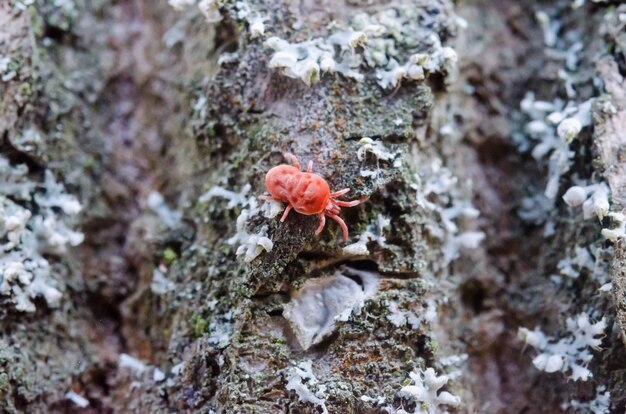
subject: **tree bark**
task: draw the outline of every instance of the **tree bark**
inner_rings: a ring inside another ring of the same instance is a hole
[[[78,220],[67,225],[83,233],[85,241],[63,253],[41,251],[50,266],[49,283],[62,294],[58,305],[39,295],[32,298],[34,313],[17,309],[15,294],[27,284],[1,275],[11,290],[0,290],[0,412],[386,413],[406,412],[583,412],[603,387],[611,394],[605,413],[626,410],[626,283],[623,240],[603,237],[603,229],[620,228],[615,215],[584,220],[581,208],[569,207],[561,198],[571,186],[606,183],[610,189],[610,213],[624,210],[624,61],[623,5],[604,2],[541,1],[522,4],[513,0],[452,2],[447,0],[288,2],[278,1],[218,2],[122,0],[12,0],[0,4],[0,150],[12,174],[25,164],[28,197],[19,197],[0,181],[0,199],[31,211],[26,229],[34,229],[49,173],[83,204]],[[341,200],[369,199],[358,206],[341,209],[351,237],[343,244],[341,228],[330,218],[320,236],[314,235],[320,219],[292,211],[284,223],[266,213],[264,173],[285,161],[284,153],[295,154],[304,168],[313,160],[313,171],[327,180],[332,191],[351,188]],[[571,153],[567,167],[558,171],[556,197],[543,196],[553,171],[550,156],[534,157],[539,142],[529,131],[530,115],[519,105],[530,91],[538,101],[580,105],[592,98],[590,122],[566,148]],[[520,328],[539,328],[554,341],[567,337],[566,319],[584,314],[606,322],[598,349],[591,349],[590,379],[572,382],[569,371],[547,373],[536,368],[537,350],[519,337]],[[332,56],[337,68],[325,71],[323,63],[302,74],[276,64],[273,36],[291,43],[300,63],[321,49]],[[593,268],[575,264],[576,276],[565,276],[562,263],[582,248],[592,257]],[[421,378],[430,369],[449,378],[436,387]],[[411,386],[426,386],[430,400],[411,397]],[[385,63],[375,67],[369,60],[384,43]],[[392,55],[407,71],[386,74]],[[381,28],[353,29],[364,20]],[[428,63],[416,63],[418,52],[428,54]],[[424,80],[412,70],[424,67]]]

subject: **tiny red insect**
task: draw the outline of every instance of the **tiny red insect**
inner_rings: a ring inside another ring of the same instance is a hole
[[[288,161],[293,162],[294,166],[282,164],[269,170],[265,180],[270,196],[259,196],[263,200],[272,200],[289,203],[288,204],[279,222],[284,222],[292,208],[297,212],[306,215],[320,215],[320,224],[314,235],[320,235],[325,225],[327,216],[336,221],[342,229],[344,242],[348,240],[348,229],[346,224],[338,215],[343,207],[353,207],[366,201],[367,197],[352,201],[341,201],[335,199],[351,191],[347,188],[331,193],[329,186],[325,179],[316,174],[312,173],[313,161],[309,161],[306,172],[302,172],[299,162],[293,154],[285,153],[284,156]]]

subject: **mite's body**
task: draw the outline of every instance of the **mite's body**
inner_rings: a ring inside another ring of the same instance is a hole
[[[320,225],[316,231],[316,236],[324,229],[326,216],[338,222],[342,229],[345,242],[348,237],[348,230],[346,224],[338,215],[341,207],[350,207],[355,206],[363,202],[365,198],[349,202],[334,199],[346,193],[350,190],[344,189],[337,192],[331,193],[328,183],[320,176],[312,173],[312,161],[310,161],[306,172],[302,172],[296,157],[291,154],[285,154],[285,158],[293,162],[295,166],[283,164],[272,168],[266,175],[266,186],[271,195],[270,197],[262,196],[261,199],[271,199],[276,201],[289,203],[281,219],[282,223],[292,209],[301,214],[310,215],[316,214],[320,216]]]

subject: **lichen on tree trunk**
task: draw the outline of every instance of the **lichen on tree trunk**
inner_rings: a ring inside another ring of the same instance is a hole
[[[624,54],[618,4],[586,4],[576,8],[567,0],[523,4],[516,2],[413,0],[393,2],[328,2],[148,0],[13,0],[0,4],[0,112],[1,154],[12,170],[26,164],[33,200],[21,200],[0,185],[1,195],[38,214],[44,179],[49,172],[83,204],[78,227],[86,239],[66,254],[41,253],[51,265],[51,282],[62,295],[58,307],[36,295],[34,314],[18,310],[11,295],[0,296],[0,412],[124,412],[309,413],[460,412],[574,412],[595,399],[602,386],[610,392],[610,412],[624,412],[626,381],[624,375],[625,285],[622,241],[604,241],[600,230],[620,225],[613,219],[583,221],[581,210],[568,207],[560,198],[573,185],[609,183],[612,213],[623,210],[622,132]],[[287,151],[327,180],[332,190],[351,188],[343,200],[369,199],[359,206],[341,209],[351,235],[345,244],[338,224],[329,219],[322,234],[314,236],[319,218],[292,212],[282,224],[273,204],[260,201],[266,171],[284,161]],[[589,367],[594,377],[585,382],[568,382],[569,371],[544,373],[532,365],[538,352],[518,338],[518,329],[539,327],[551,338],[567,337],[565,318],[584,314],[609,325]],[[557,114],[593,98],[592,119],[573,142],[552,149],[545,158],[534,155],[541,141],[528,130],[533,114],[519,105],[529,91]],[[549,158],[561,149],[572,151],[566,168],[559,165],[557,198],[544,197],[547,178],[555,170]],[[566,277],[564,260],[583,250],[594,259],[593,270],[578,262]],[[612,281],[613,292],[599,291],[601,281]],[[24,287],[4,273],[1,280]]]

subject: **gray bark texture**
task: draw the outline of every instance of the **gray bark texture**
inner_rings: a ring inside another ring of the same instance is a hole
[[[213,0],[1,0],[0,5],[0,235],[0,375],[0,412],[15,413],[561,413],[624,413],[626,409],[626,253],[623,211],[626,206],[626,9],[619,1],[415,0]],[[357,206],[341,208],[350,239],[343,243],[341,228],[330,217],[318,237],[319,216],[291,212],[283,223],[276,204],[258,199],[267,192],[264,179],[269,168],[287,163],[286,152],[327,180],[332,191],[351,188],[340,200],[368,199]]]

